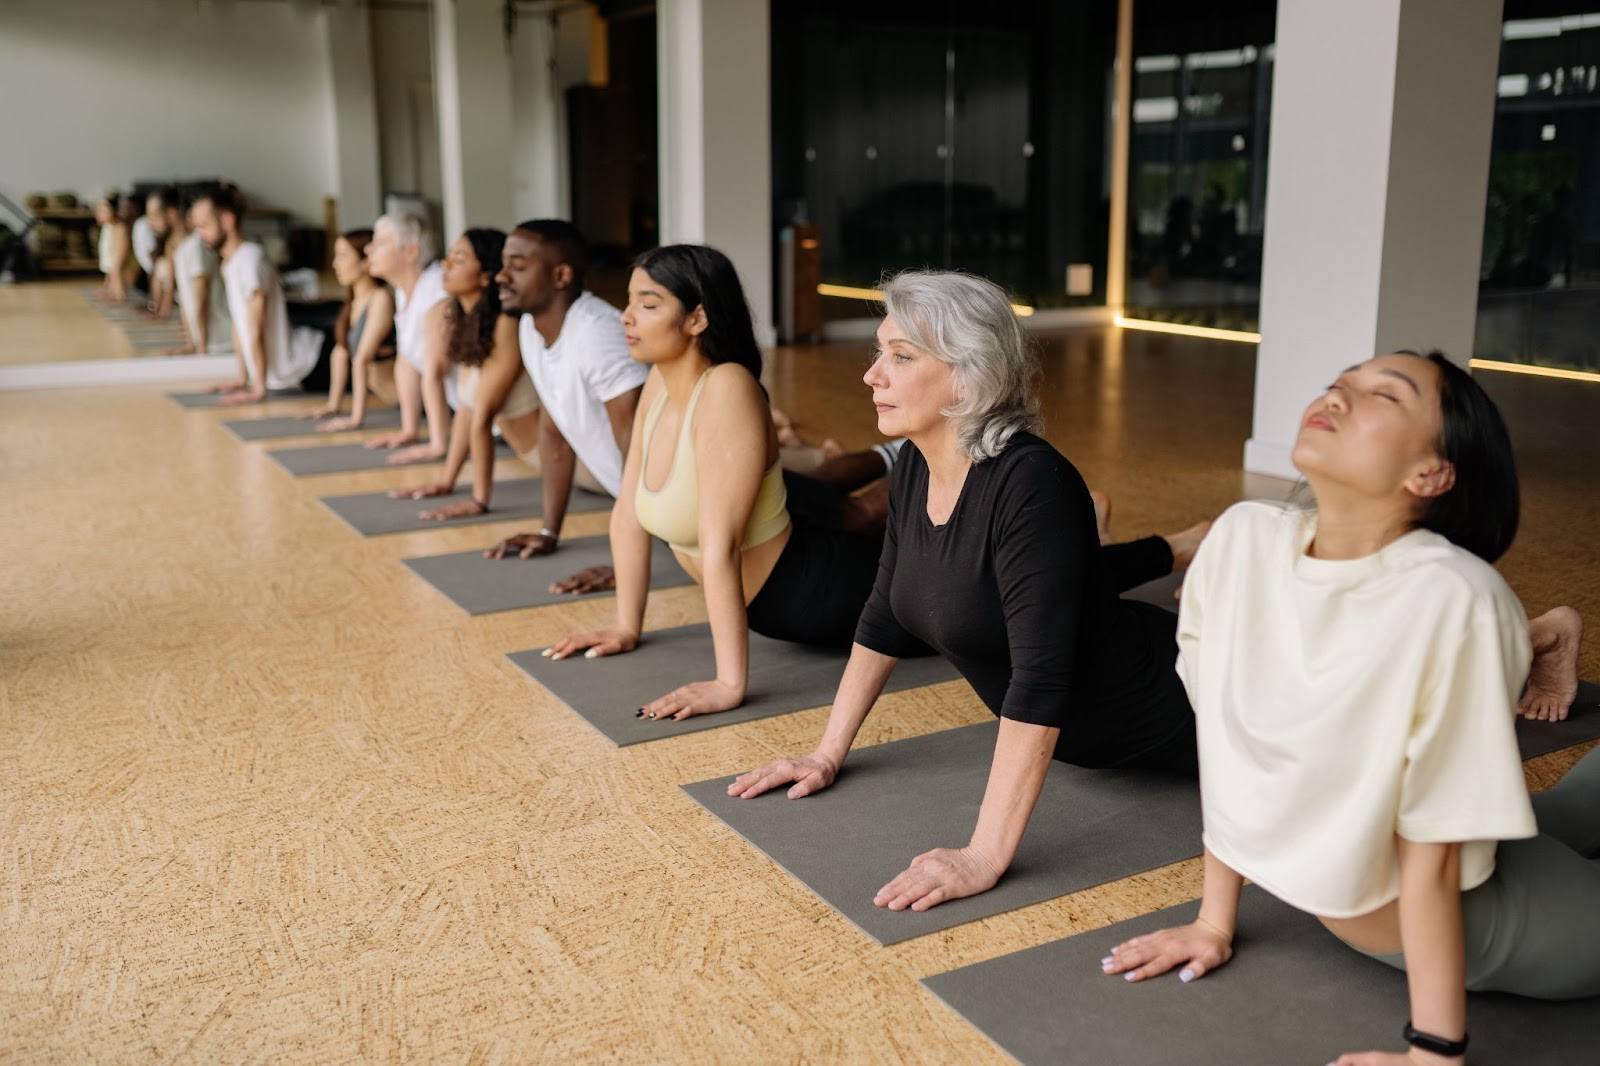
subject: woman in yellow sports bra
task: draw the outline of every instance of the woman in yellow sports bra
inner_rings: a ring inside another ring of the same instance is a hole
[[[618,622],[612,628],[566,637],[544,653],[557,659],[582,651],[590,658],[631,651],[640,639],[649,580],[651,535],[669,542],[679,562],[704,590],[715,650],[717,679],[686,684],[641,709],[642,716],[674,720],[738,707],[746,693],[749,630],[777,639],[847,649],[876,575],[883,532],[847,532],[822,526],[790,513],[769,402],[759,382],[760,356],[749,311],[735,268],[721,252],[702,246],[674,245],[647,252],[634,266],[623,323],[634,358],[653,367],[642,393],[610,532],[617,591]]]

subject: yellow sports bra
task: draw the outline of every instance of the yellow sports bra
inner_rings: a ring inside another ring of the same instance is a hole
[[[659,490],[648,490],[645,476],[655,428],[667,398],[665,390],[654,400],[644,423],[639,477],[635,497],[635,514],[646,531],[667,542],[674,551],[698,558],[698,495],[697,474],[692,452],[692,421],[700,394],[712,367],[701,373],[686,407],[667,478]],[[780,534],[791,524],[786,505],[787,495],[780,463],[776,462],[764,473],[740,548],[744,551],[763,544]]]

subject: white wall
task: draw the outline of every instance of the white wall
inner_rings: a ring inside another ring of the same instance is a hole
[[[332,87],[327,62],[327,28],[322,14],[277,3],[196,4],[190,0],[6,0],[0,4],[0,191],[16,200],[34,191],[72,190],[85,197],[139,179],[224,177],[238,182],[252,202],[291,211],[310,223],[321,224],[324,196],[335,195],[339,181],[329,131]]]
[[[442,201],[442,185],[432,79],[431,12],[428,8],[376,8],[371,11],[372,52],[379,127],[381,184],[385,193],[417,194],[436,205]]]

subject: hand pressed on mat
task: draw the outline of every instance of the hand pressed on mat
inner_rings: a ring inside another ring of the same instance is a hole
[[[508,537],[483,553],[486,559],[500,559],[513,553],[524,559],[540,555],[547,555],[556,551],[559,545],[559,538],[542,533],[522,533]]]
[[[454,485],[443,482],[433,482],[421,486],[402,488],[388,491],[389,499],[421,499],[447,495],[454,491]]]
[[[1102,960],[1102,971],[1108,975],[1121,974],[1127,981],[1138,981],[1164,974],[1181,964],[1180,979],[1187,983],[1227,963],[1232,956],[1231,937],[1203,920],[1188,925],[1165,929],[1124,942],[1111,949],[1111,954]]]
[[[977,895],[990,889],[998,882],[1003,866],[993,862],[970,846],[958,849],[937,848],[917,856],[907,869],[878,891],[873,904],[896,911],[907,909],[920,912],[946,901]]]
[[[453,501],[442,506],[422,511],[418,515],[422,520],[441,521],[464,517],[473,517],[487,513],[488,508],[475,499]]]
[[[577,595],[615,589],[615,575],[614,568],[608,565],[601,564],[585,568],[566,578],[551,584],[548,588],[551,593]]]
[[[827,788],[835,781],[839,770],[839,763],[819,751],[808,756],[784,759],[741,775],[728,788],[728,795],[746,800],[762,794],[779,785],[793,783],[787,794],[789,799],[799,799]]]
[[[417,444],[398,450],[387,459],[389,463],[395,465],[441,460],[445,457],[445,449],[429,444]]]
[[[688,683],[649,703],[639,710],[638,716],[653,720],[681,720],[695,715],[715,713],[736,708],[742,703],[745,695],[743,687],[718,680]]]
[[[414,431],[399,429],[387,434],[382,435],[366,442],[365,447],[372,450],[385,449],[392,449],[413,443],[418,440],[418,434]]]
[[[610,628],[565,637],[540,654],[555,661],[564,659],[579,651],[583,651],[585,658],[595,658],[629,652],[637,648],[639,635],[616,628]]]
[[[352,416],[334,417],[316,426],[315,431],[319,433],[332,433],[356,430],[362,428],[362,421],[356,419]]]
[[[223,395],[218,401],[219,405],[224,407],[239,406],[261,402],[265,400],[267,396],[266,389],[255,389],[252,390],[231,391]]]

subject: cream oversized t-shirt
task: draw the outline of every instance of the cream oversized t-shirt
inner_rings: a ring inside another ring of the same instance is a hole
[[[1339,562],[1305,555],[1316,529],[1316,513],[1252,501],[1234,506],[1212,527],[1187,577],[1180,608],[1178,668],[1196,713],[1206,845],[1221,861],[1290,904],[1322,917],[1345,918],[1368,913],[1399,897],[1396,835],[1415,842],[1461,842],[1461,888],[1476,888],[1493,872],[1496,841],[1536,835],[1514,730],[1514,708],[1531,659],[1526,618],[1519,602],[1493,567],[1428,530],[1413,530],[1369,557]]]

